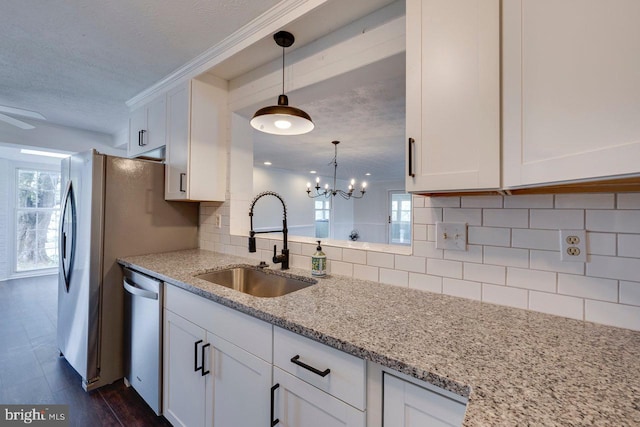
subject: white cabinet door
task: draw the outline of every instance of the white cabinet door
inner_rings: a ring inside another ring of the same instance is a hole
[[[134,157],[159,148],[166,145],[166,100],[164,95],[162,95],[131,112],[129,120],[129,134],[128,157]]]
[[[500,43],[499,0],[406,0],[406,55],[407,93],[406,124],[408,145],[406,189],[410,192],[431,192],[492,189],[500,188]]]
[[[167,134],[165,200],[212,201],[224,201],[226,189],[227,139],[228,113],[226,81],[209,77],[207,81],[191,80],[167,92]]]
[[[273,380],[275,389],[274,396],[274,418],[279,420],[277,426],[286,427],[365,427],[366,422],[365,413],[324,392],[278,368],[273,367]]]
[[[504,187],[513,187],[544,183],[590,179],[601,177],[640,173],[640,24],[640,2],[636,0],[503,0],[503,89]]]
[[[211,341],[214,348],[213,355],[214,405],[213,403],[214,426],[266,426],[270,415],[271,364],[214,335],[210,335]]]
[[[434,392],[385,373],[384,378],[384,386],[383,409],[384,418],[383,425],[387,427],[419,427],[428,426],[432,427],[449,426],[461,426],[464,420],[465,405]]]
[[[211,426],[211,413],[212,405],[208,404],[212,394],[212,388],[211,373],[203,375],[203,371],[197,368],[204,367],[204,372],[211,371],[211,347],[205,347],[207,343],[206,331],[198,326],[167,310],[164,310],[164,334],[163,351],[164,355],[163,366],[163,414],[174,426],[197,427]]]
[[[179,86],[168,92],[167,97],[167,139],[165,173],[165,199],[170,200],[182,200],[187,198],[188,176],[189,136],[189,121],[190,85],[188,82]]]

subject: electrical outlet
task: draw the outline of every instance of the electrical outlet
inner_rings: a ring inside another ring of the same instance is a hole
[[[563,261],[587,262],[586,256],[587,254],[586,247],[586,230],[560,230],[559,234],[560,236],[560,253],[562,262]]]
[[[467,223],[452,223],[436,222],[436,249],[442,249],[466,251],[467,239]]]

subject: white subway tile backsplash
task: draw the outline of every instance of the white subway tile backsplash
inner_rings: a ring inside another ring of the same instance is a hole
[[[586,226],[589,231],[598,231],[624,233],[640,233],[640,212],[633,210],[586,210]]]
[[[460,207],[460,197],[426,197],[424,203],[425,207],[431,207],[435,208],[440,207],[440,208],[445,207]]]
[[[546,292],[556,292],[557,279],[556,274],[551,272],[541,271],[511,267],[507,268],[507,277],[506,282],[507,286],[534,290]]]
[[[390,269],[394,268],[394,255],[389,253],[376,252],[369,251],[367,254],[367,264],[373,266],[377,267],[381,267]]]
[[[426,241],[428,238],[428,226],[426,225],[418,224],[414,224],[413,229],[413,237],[414,241],[418,240],[422,241]]]
[[[580,298],[534,291],[529,291],[529,309],[545,313],[582,320],[584,317],[584,300]]]
[[[353,277],[359,279],[372,281],[377,282],[379,281],[379,268],[371,266],[355,264],[353,268]]]
[[[625,257],[629,257],[640,258],[640,234],[618,234],[618,247],[617,245],[618,252],[618,256]],[[640,214],[638,217],[638,221],[640,221]]]
[[[598,193],[594,194],[584,193],[585,194],[580,193],[576,194],[559,194],[555,196],[555,208],[564,209],[614,209],[615,205],[615,195],[613,194]]]
[[[483,226],[494,227],[521,228],[528,228],[529,224],[529,211],[525,209],[483,209]]]
[[[579,262],[561,261],[559,251],[552,251],[530,250],[530,269],[543,270],[573,274],[584,274],[585,267],[583,262]]]
[[[640,193],[621,193],[617,195],[617,209],[640,209]]]
[[[572,275],[560,273],[558,276],[558,293],[568,295],[596,300],[600,300],[613,302],[617,302],[618,298],[618,281],[609,279],[595,278],[578,275]]]
[[[508,306],[524,309],[528,308],[528,291],[524,289],[515,288],[504,286],[495,285],[483,283],[482,286],[482,301],[490,303]]]
[[[445,277],[455,278],[462,279],[462,262],[456,261],[445,260],[435,259],[427,259],[427,274]]]
[[[419,208],[425,207],[425,203],[426,197],[418,195],[413,195],[412,200],[412,204],[413,208]]]
[[[636,282],[620,281],[619,298],[619,302],[623,304],[628,304],[633,305],[640,306],[640,282]]]
[[[468,245],[466,251],[450,250],[444,250],[444,258],[451,260],[471,262],[478,263],[482,263],[483,255],[482,246],[478,245]]]
[[[414,224],[434,224],[438,221],[442,221],[442,208],[434,208],[427,207],[423,208],[413,208],[413,218]]]
[[[461,208],[502,208],[503,204],[503,197],[498,195],[496,196],[465,196],[461,198]]]
[[[616,240],[617,235],[613,233],[609,233],[587,232],[587,250],[588,254],[603,255],[609,255],[616,256]]]
[[[367,258],[367,252],[362,250],[347,249],[344,247],[342,257],[343,255],[343,261],[352,263],[357,264],[366,264]]]
[[[463,279],[472,281],[495,284],[500,285],[504,285],[506,280],[506,268],[502,266],[497,266],[481,264],[477,264],[465,262],[463,265]]]
[[[443,278],[439,276],[435,276],[424,274],[413,273],[409,273],[409,287],[415,289],[437,293],[442,293],[442,282]]]
[[[487,245],[508,247],[511,243],[511,228],[483,227],[470,226],[468,229],[468,240],[469,244]]]
[[[413,252],[414,256],[418,256],[430,258],[435,258],[439,259],[443,258],[444,251],[441,249],[436,249],[434,241],[413,241]]]
[[[481,283],[454,279],[444,277],[442,286],[443,294],[477,300],[481,300],[482,292],[482,288]]]
[[[536,249],[545,250],[559,250],[560,245],[559,242],[559,232],[555,230],[519,229],[514,229],[512,232],[512,246],[518,248]]]
[[[483,249],[483,259],[485,264],[519,267],[525,268],[529,266],[529,250],[525,249],[508,248],[485,246]]]
[[[590,262],[587,263],[587,269],[586,274],[589,276],[596,277],[617,279],[629,281],[640,281],[640,259],[602,256],[594,255],[590,257]]]
[[[353,264],[334,260],[330,260],[328,263],[328,270],[330,274],[334,274],[339,275],[351,277],[353,276]]]
[[[543,194],[539,195],[526,195],[504,196],[504,208],[553,208],[554,204],[554,200],[553,195],[546,195]]]
[[[380,282],[383,283],[397,286],[408,287],[408,278],[409,273],[405,271],[401,271],[381,268],[379,272]]]
[[[621,304],[616,304],[599,301],[585,300],[585,320],[607,325],[636,330],[640,330],[640,307]]]
[[[424,257],[412,256],[395,255],[395,269],[400,270],[419,273],[425,273],[426,269],[426,260]]]
[[[584,229],[584,211],[575,209],[558,210],[542,209],[532,209],[530,212],[530,227],[540,229]]]
[[[469,225],[473,225],[478,226],[482,225],[482,210],[480,209],[448,208],[444,208],[443,219],[444,222],[451,222],[466,223]]]
[[[343,259],[342,258],[343,248],[336,247],[330,246],[322,246],[324,252],[328,260],[335,260],[339,261]],[[316,252],[317,245],[311,245],[312,249],[307,252],[303,252],[303,254],[311,256]]]

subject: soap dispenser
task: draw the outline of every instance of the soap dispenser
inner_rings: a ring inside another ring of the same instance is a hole
[[[322,250],[320,245],[321,241],[317,241],[318,245],[315,252],[312,256],[312,276],[321,277],[326,276],[326,256]]]

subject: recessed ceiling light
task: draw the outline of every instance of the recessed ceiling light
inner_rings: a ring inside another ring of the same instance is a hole
[[[314,174],[318,173],[314,170],[309,171],[310,174]]]
[[[273,164],[272,163],[268,161],[265,161],[264,164],[265,165],[269,166]]]
[[[366,176],[371,176],[371,173],[365,173]]]
[[[51,157],[60,158],[66,158],[70,156],[70,154],[66,154],[54,152],[43,151],[27,149],[22,149],[19,151],[23,154],[27,154],[34,155]]]

